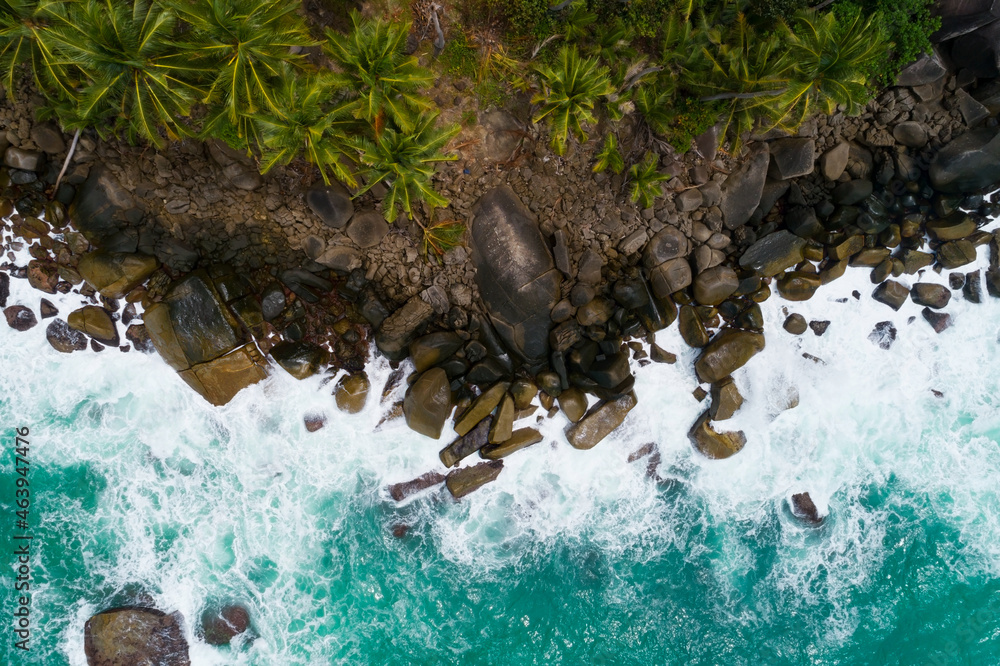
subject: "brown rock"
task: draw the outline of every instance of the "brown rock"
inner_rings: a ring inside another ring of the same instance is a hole
[[[27,276],[30,286],[45,293],[56,294],[56,286],[59,281],[58,270],[58,266],[52,262],[36,260],[31,260],[27,267]]]
[[[201,620],[202,634],[206,643],[217,646],[228,645],[234,637],[247,631],[250,626],[250,615],[246,608],[240,605],[232,604],[225,606],[217,611],[206,610],[203,614]]]
[[[494,417],[488,415],[469,431],[452,442],[439,452],[439,458],[446,467],[455,467],[461,460],[484,447],[488,443]]]
[[[315,432],[323,428],[326,424],[326,418],[321,415],[308,415],[304,417],[304,425],[309,433]]]
[[[445,481],[445,476],[437,472],[432,471],[410,481],[390,485],[388,488],[389,495],[397,502],[404,500],[407,497],[423,490],[439,484]]]
[[[697,361],[695,367],[699,380],[703,383],[715,383],[730,375],[736,370],[744,365],[757,353],[763,350],[765,346],[765,340],[763,334],[759,333],[732,329],[727,329],[719,334],[705,347]]]
[[[678,320],[679,330],[683,339],[688,345],[694,348],[704,347],[709,341],[709,335],[695,308],[689,305],[685,305],[680,308]]]
[[[503,469],[503,460],[492,460],[469,467],[462,468],[451,471],[446,478],[446,486],[456,500],[463,497],[480,488],[484,485],[495,480]]]
[[[85,333],[92,338],[108,346],[118,346],[121,341],[115,324],[106,310],[97,306],[85,306],[69,314],[67,322],[71,328]]]
[[[414,431],[435,439],[440,437],[444,424],[452,409],[452,399],[450,385],[446,372],[440,368],[432,368],[421,375],[408,390],[404,399],[404,415],[408,426]]]
[[[18,331],[26,331],[37,325],[37,319],[33,311],[28,307],[21,305],[12,305],[3,310],[4,315],[9,326]]]
[[[455,430],[460,436],[467,433],[495,409],[511,386],[505,382],[497,382],[475,400],[472,404],[455,423]]]
[[[58,351],[64,353],[71,353],[75,351],[81,351],[86,349],[88,344],[86,335],[81,332],[71,329],[65,321],[61,319],[53,319],[48,326],[46,330],[46,337],[51,346]]]
[[[568,427],[566,433],[569,443],[577,449],[591,449],[617,428],[624,420],[628,413],[637,403],[635,392],[629,392],[613,400],[599,402],[579,422]]]
[[[733,269],[727,266],[721,265],[702,272],[694,280],[693,288],[695,300],[704,305],[718,305],[731,296],[738,288],[740,281]]]
[[[496,416],[490,429],[488,439],[490,444],[498,444],[507,440],[511,437],[513,429],[514,413],[515,409],[513,399],[509,394],[506,394],[499,406]]]
[[[746,438],[742,431],[718,433],[710,426],[710,414],[707,410],[695,423],[689,433],[689,438],[697,450],[710,459],[725,459],[739,452],[745,446]]]
[[[727,377],[712,384],[711,391],[712,402],[709,411],[711,420],[719,421],[731,418],[743,403],[744,399],[738,390],[732,377]]]
[[[370,389],[370,381],[364,371],[343,376],[338,382],[334,390],[335,401],[340,410],[351,414],[359,413],[365,406]]]
[[[179,613],[168,615],[156,609],[128,607],[111,609],[92,616],[86,623],[84,629],[84,646],[88,664],[95,666],[136,666],[142,664],[161,666],[190,666],[188,647],[181,624],[183,620]]]
[[[820,516],[817,508],[810,496],[808,492],[795,494],[792,496],[790,507],[793,515],[800,520],[809,524],[816,526],[822,524],[824,517]]]
[[[159,262],[153,257],[136,254],[93,252],[80,257],[78,272],[86,281],[103,295],[109,298],[121,298],[145,281],[159,267]]]
[[[588,400],[585,393],[578,388],[574,387],[562,392],[558,398],[560,408],[572,423],[577,423],[586,413],[588,406]]]
[[[504,442],[499,444],[488,444],[479,450],[481,457],[486,459],[495,460],[508,456],[517,451],[542,441],[542,435],[536,430],[532,428],[522,428],[513,432],[510,438]]]

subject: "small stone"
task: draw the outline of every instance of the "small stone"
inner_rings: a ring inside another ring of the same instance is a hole
[[[677,359],[676,355],[665,350],[655,343],[652,343],[650,351],[650,357],[654,362],[661,363],[672,364],[676,363]]]
[[[33,311],[28,307],[21,305],[12,305],[3,310],[8,325],[12,328],[18,331],[26,331],[37,325],[37,320]]]
[[[44,319],[57,316],[59,312],[55,305],[48,300],[43,298],[40,304],[40,310],[41,318]],[[123,317],[123,323],[127,324],[129,322],[125,322]],[[134,313],[134,306],[129,305],[132,307]]]
[[[809,322],[809,326],[813,331],[816,336],[821,336],[825,333],[829,326],[831,322],[829,321],[814,321]]]
[[[786,319],[783,326],[786,331],[794,335],[802,335],[807,329],[807,323],[804,317],[800,314],[796,313],[791,313]]]
[[[935,332],[939,334],[951,326],[951,317],[949,314],[945,313],[936,312],[927,307],[922,310],[922,314],[925,320],[931,325]]]
[[[370,389],[370,381],[365,372],[361,371],[353,374],[346,375],[339,380],[334,390],[335,401],[339,409],[345,413],[354,414],[358,413],[364,409]]]
[[[311,433],[322,429],[326,424],[326,418],[321,415],[308,415],[304,417],[304,424],[307,431]]]
[[[346,232],[349,238],[361,248],[369,248],[379,244],[388,233],[389,229],[388,224],[382,215],[374,211],[361,211],[354,214],[347,226]]]
[[[884,321],[876,324],[873,330],[868,337],[869,340],[884,350],[890,349],[897,336],[897,330],[894,326],[891,321]]]

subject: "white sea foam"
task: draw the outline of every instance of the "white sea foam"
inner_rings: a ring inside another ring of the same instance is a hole
[[[964,551],[942,554],[968,574],[1000,572],[1000,498],[997,493],[1000,310],[992,297],[976,306],[955,295],[947,309],[955,325],[937,336],[910,301],[898,313],[872,300],[867,270],[854,268],[807,303],[789,303],[775,296],[763,305],[768,347],[734,377],[747,402],[734,419],[718,426],[745,431],[746,449],[727,461],[706,460],[691,448],[686,430],[706,406],[693,398],[695,350],[686,349],[674,327],[657,335],[658,344],[678,354],[677,365],[653,365],[637,371],[638,406],[621,429],[589,452],[568,446],[561,415],[540,425],[544,442],[508,458],[499,479],[458,503],[433,490],[396,508],[384,487],[440,467],[436,452],[454,435],[446,432],[437,443],[411,433],[399,419],[375,428],[388,406],[376,399],[391,370],[383,359],[369,365],[373,389],[365,410],[354,416],[339,414],[321,377],[296,382],[281,370],[219,409],[190,391],[158,357],[113,352],[58,354],[44,340],[45,321],[25,334],[0,327],[0,414],[34,429],[33,466],[58,468],[83,463],[97,466],[108,480],[91,517],[79,508],[42,519],[54,524],[89,525],[92,541],[85,546],[87,576],[112,591],[138,583],[152,593],[158,607],[183,613],[193,664],[296,663],[296,642],[308,631],[315,655],[352,655],[351,633],[328,617],[350,613],[350,598],[380,600],[390,582],[375,580],[357,567],[366,558],[336,538],[364,509],[383,504],[386,528],[399,518],[432,540],[436,554],[479,576],[509,575],[529,551],[575,541],[642,563],[675,551],[706,565],[725,596],[717,611],[748,623],[767,622],[770,609],[740,607],[762,525],[779,525],[778,553],[766,583],[803,607],[830,601],[836,608],[819,640],[841,642],[859,622],[848,597],[883,561],[891,509],[868,500],[868,492],[894,482],[912,490],[960,533]],[[252,591],[248,602],[261,636],[250,649],[230,653],[207,646],[194,636],[194,622],[207,605],[243,589]],[[69,610],[61,622],[61,653],[70,664],[83,665],[83,623],[101,604],[81,602],[73,590],[41,589],[40,594],[64,595]],[[820,531],[801,527],[781,508],[790,494],[807,490],[829,519]],[[462,615],[436,618],[397,603],[398,622],[432,642]],[[810,319],[832,321],[825,335],[791,336],[781,329],[785,307]],[[646,459],[629,465],[627,455],[648,441],[657,442],[665,485],[646,478]],[[318,580],[308,574],[323,558],[358,576],[347,583]],[[893,321],[899,337],[888,351],[867,340],[876,322]],[[39,294],[13,279],[11,302],[37,307]],[[316,433],[305,432],[303,416],[323,413],[328,425]],[[64,315],[80,304],[72,293],[50,297]],[[799,407],[780,409],[789,385],[800,395]],[[920,280],[946,283],[946,275],[927,270]],[[632,592],[622,584],[609,593],[625,601]],[[385,528],[384,549],[400,548]],[[423,590],[427,604],[435,604],[434,590]]]

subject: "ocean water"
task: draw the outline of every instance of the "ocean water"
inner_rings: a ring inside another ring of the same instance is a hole
[[[89,615],[144,594],[160,609],[181,612],[194,664],[1000,664],[1000,300],[971,305],[957,291],[947,309],[955,325],[937,336],[910,301],[898,313],[872,300],[867,270],[853,269],[808,302],[766,301],[767,348],[735,376],[747,403],[726,426],[746,432],[747,448],[727,461],[706,460],[692,449],[685,432],[705,406],[693,398],[695,352],[683,346],[675,327],[656,337],[680,361],[637,370],[639,404],[619,431],[590,451],[576,451],[565,442],[562,416],[542,424],[545,441],[509,458],[499,480],[457,503],[440,487],[396,504],[385,487],[440,467],[436,455],[450,435],[436,442],[411,433],[400,420],[376,427],[387,407],[375,399],[390,370],[378,359],[369,368],[374,394],[360,415],[340,415],[320,377],[299,382],[280,372],[217,409],[190,391],[158,357],[116,353],[59,355],[46,344],[43,325],[21,334],[0,325],[0,398],[3,585],[0,601],[4,664],[84,665],[83,626]],[[32,600],[30,653],[13,648],[14,428],[30,427]],[[204,608],[236,600],[251,611],[254,634],[222,649],[197,639],[195,625]],[[805,528],[788,514],[787,499],[806,490],[829,517],[821,528]],[[783,308],[832,323],[824,336],[791,336],[782,330]],[[629,465],[627,456],[647,442],[657,443],[660,480],[646,477],[647,457]],[[890,350],[882,350],[867,338],[879,321],[893,321],[899,335]],[[40,296],[14,279],[12,300],[36,307]],[[303,416],[325,413],[328,426],[308,434]],[[924,280],[946,283],[946,276],[927,271]],[[799,394],[799,406],[785,410],[790,392]],[[399,523],[410,527],[402,539],[392,535]]]

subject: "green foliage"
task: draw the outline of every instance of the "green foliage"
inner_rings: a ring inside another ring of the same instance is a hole
[[[175,16],[170,10],[138,0],[130,5],[112,0],[84,0],[70,5],[67,20],[52,26],[48,36],[66,61],[80,71],[80,88],[76,100],[62,99],[56,105],[67,129],[95,126],[102,135],[123,130],[131,141],[141,138],[161,147],[165,142],[159,131],[162,127],[171,139],[187,134],[182,118],[189,114],[192,103],[202,91],[194,82],[203,69],[180,55],[173,42]]]
[[[746,9],[746,13],[750,21],[756,26],[763,29],[773,29],[783,18],[792,16],[798,11],[806,8],[810,3],[805,0],[750,0]]]
[[[343,102],[328,110],[324,102],[332,97],[333,92],[329,73],[308,73],[297,77],[286,67],[274,92],[274,102],[285,111],[280,114],[267,115],[256,119],[262,140],[261,173],[266,173],[277,164],[287,164],[300,154],[309,162],[316,165],[325,183],[329,184],[331,176],[353,185],[357,182],[340,160],[342,153],[341,138],[352,130],[351,115]]]
[[[462,77],[475,78],[478,73],[477,63],[479,59],[479,50],[469,40],[464,30],[452,28],[452,33],[438,59],[444,71],[452,77]]]
[[[30,63],[36,87],[50,98],[71,98],[75,94],[70,81],[71,67],[59,60],[52,44],[48,27],[52,24],[65,24],[65,3],[49,0],[0,0],[0,72],[8,97],[12,98],[20,79],[23,64]]]
[[[546,36],[552,33],[553,29],[552,19],[549,10],[549,0],[487,0],[489,14],[500,18],[506,25],[508,31],[513,38],[531,36],[537,38]]]
[[[589,10],[585,0],[576,0],[569,6],[564,23],[562,27],[564,39],[568,42],[574,42],[579,41],[588,36],[591,25],[597,21],[597,15]]]
[[[863,15],[876,17],[876,21],[892,46],[889,56],[877,60],[864,68],[870,83],[880,86],[892,85],[900,69],[916,59],[922,54],[930,52],[932,45],[928,37],[941,27],[941,17],[932,16],[933,0],[867,0],[842,1],[833,4],[832,9],[839,19],[857,10]]]
[[[532,120],[537,123],[548,117],[551,129],[553,147],[560,156],[565,152],[568,136],[571,131],[581,142],[587,140],[583,124],[595,122],[593,111],[596,101],[615,92],[606,69],[593,58],[580,58],[576,46],[560,49],[558,62],[554,67],[542,65],[537,67],[543,89],[533,97],[532,103],[541,103],[542,107]]]
[[[386,219],[391,221],[398,215],[397,206],[413,218],[413,206],[417,200],[425,200],[431,207],[447,205],[448,201],[434,190],[431,181],[434,171],[434,163],[458,159],[455,155],[442,152],[445,144],[460,131],[458,127],[442,128],[435,127],[436,113],[425,113],[416,120],[412,131],[405,132],[387,128],[371,137],[359,136],[347,137],[346,143],[358,151],[361,163],[368,169],[366,191],[379,182],[385,182],[389,190],[383,201],[383,209]]]
[[[393,24],[378,20],[374,21],[363,19],[356,11],[351,14],[352,30],[347,36],[327,30],[327,52],[341,70],[335,75],[334,83],[346,89],[352,101],[350,109],[354,117],[373,123],[378,135],[387,119],[406,132],[414,131],[419,113],[432,107],[431,103],[417,92],[420,87],[431,83],[433,79],[429,71],[419,66],[415,57],[404,55],[403,50],[409,29],[409,24]]]
[[[719,120],[721,110],[717,103],[700,102],[696,99],[684,96],[677,98],[662,92],[663,87],[654,82],[639,89],[635,96],[636,107],[652,130],[668,142],[679,152],[683,153],[690,149],[693,140],[707,130]]]
[[[864,18],[858,9],[843,13],[838,17],[831,12],[821,15],[809,9],[796,14],[785,36],[788,46],[788,57],[792,65],[791,81],[786,92],[778,102],[784,112],[783,123],[796,126],[813,114],[814,105],[827,114],[832,113],[837,105],[844,105],[849,115],[857,115],[870,96],[865,75],[866,70],[885,57],[887,46],[880,24],[875,17]]]
[[[618,148],[618,143],[617,138],[614,133],[609,133],[606,138],[603,146],[596,156],[596,162],[593,168],[593,172],[600,173],[609,168],[616,174],[620,174],[624,169],[624,163],[623,158]]]
[[[432,251],[439,256],[444,254],[449,250],[462,244],[466,229],[465,225],[460,221],[449,220],[430,224],[423,228],[422,250],[425,255],[430,254]]]
[[[183,49],[187,56],[211,73],[209,88],[202,101],[210,105],[211,112],[204,125],[205,135],[224,136],[234,129],[239,142],[250,142],[254,128],[254,117],[262,113],[280,117],[284,111],[276,99],[284,66],[303,67],[303,56],[289,53],[293,47],[306,47],[313,44],[303,20],[296,14],[297,2],[285,0],[170,0],[171,8],[190,25],[190,32],[185,35]]]
[[[658,161],[656,154],[647,151],[643,162],[634,164],[629,171],[630,181],[630,194],[632,201],[639,204],[643,209],[652,207],[657,197],[663,197],[662,182],[668,180],[671,176],[657,172]]]

